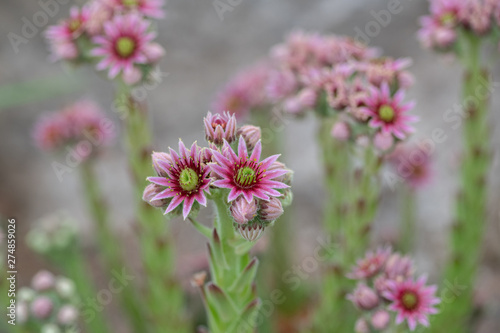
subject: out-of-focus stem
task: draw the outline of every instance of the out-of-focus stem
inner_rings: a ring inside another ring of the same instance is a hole
[[[412,251],[414,246],[415,237],[416,217],[416,210],[415,191],[407,186],[402,189],[403,192],[401,196],[401,219],[400,236],[398,248],[403,253],[408,253]]]
[[[113,274],[120,274],[126,267],[120,248],[117,244],[118,241],[110,228],[108,209],[102,193],[99,187],[99,182],[94,172],[92,160],[82,163],[81,170],[82,181],[84,188],[88,206],[95,223],[96,230],[95,234],[99,248],[103,255],[103,265],[106,267],[108,275],[111,278]],[[130,321],[135,330],[146,330],[146,324],[141,304],[134,285],[123,286],[120,296],[122,301],[122,305],[127,314]],[[82,289],[80,293],[81,297],[89,297],[94,294],[88,281],[88,277],[85,270],[83,260],[76,252],[71,260],[65,258],[61,260],[65,265],[69,275]],[[105,326],[100,330],[93,328],[91,332],[100,332]],[[97,314],[95,319],[100,319],[101,314]],[[94,320],[88,323],[92,324]],[[96,324],[97,327],[101,324]]]
[[[460,174],[461,188],[456,200],[456,217],[451,233],[451,257],[445,271],[444,279],[445,287],[448,291],[443,296],[440,314],[431,326],[433,332],[441,332],[445,331],[461,333],[471,331],[470,320],[474,305],[474,286],[483,236],[483,231],[487,216],[486,212],[487,202],[487,180],[490,161],[490,153],[488,115],[489,99],[491,92],[488,72],[481,65],[481,39],[466,31],[461,37],[462,53],[465,69],[463,88],[463,106],[466,117],[463,121],[464,150],[463,154]],[[447,295],[454,295],[451,300]]]
[[[190,328],[186,316],[182,289],[175,276],[175,259],[173,242],[168,232],[169,221],[162,215],[161,211],[142,201],[142,193],[147,184],[146,178],[154,174],[151,161],[151,135],[146,108],[134,99],[129,89],[125,89],[118,95],[117,104],[120,109],[124,111],[124,118],[126,131],[125,140],[128,153],[129,163],[134,183],[134,197],[137,204],[136,211],[137,216],[142,259],[146,275],[146,310],[149,316],[149,322],[153,328],[152,332],[165,333],[177,333],[188,332]]]
[[[354,151],[347,143],[334,140],[330,133],[335,118],[321,118],[319,139],[323,154],[326,182],[326,197],[324,219],[324,226],[332,242],[338,244],[339,248],[326,264],[320,296],[320,300],[314,323],[314,332],[340,332],[353,330],[355,315],[354,308],[345,299],[347,292],[352,288],[353,284],[345,275],[356,259],[365,252],[369,244],[371,223],[375,217],[379,194],[378,172],[380,164],[379,158],[372,147],[364,148],[364,154],[361,158],[361,167],[354,163]]]

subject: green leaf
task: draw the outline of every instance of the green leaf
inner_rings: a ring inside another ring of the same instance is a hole
[[[259,260],[255,257],[254,257],[234,282],[229,289],[231,293],[233,291],[240,292],[244,291],[250,287],[252,283],[255,279],[259,263]]]
[[[237,314],[237,312],[233,303],[231,300],[221,288],[215,284],[210,282],[205,285],[205,294],[207,298],[207,302],[214,308],[224,321],[228,321]]]

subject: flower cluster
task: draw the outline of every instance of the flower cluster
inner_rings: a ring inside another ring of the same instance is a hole
[[[461,31],[471,33],[480,37],[484,36],[489,37],[494,35],[494,31],[500,24],[500,3],[495,0],[430,0],[430,15],[424,16],[420,19],[421,28],[417,34],[423,46],[427,48],[432,48],[444,52],[448,52],[453,50],[460,35]]]
[[[337,122],[332,129],[332,136],[337,139],[358,142],[373,141],[374,145],[382,151],[388,151],[397,141],[405,139],[413,130],[412,125],[418,118],[407,113],[414,107],[414,103],[404,102],[405,90],[412,85],[413,79],[410,73],[406,70],[411,63],[410,59],[395,59],[377,56],[377,50],[360,44],[349,38],[338,36],[325,36],[294,31],[285,42],[274,47],[269,58],[264,63],[241,73],[225,87],[216,100],[216,105],[235,112],[240,115],[274,105],[287,114],[302,115],[309,110],[314,110],[322,116],[332,116],[337,118]]]
[[[164,54],[163,48],[154,41],[156,34],[151,24],[151,18],[160,18],[164,16],[162,0],[91,0],[81,8],[71,7],[70,16],[57,25],[49,27],[46,32],[46,36],[50,43],[53,60],[65,60],[76,64],[81,63],[95,63],[98,70],[108,70],[108,78],[113,79],[119,75],[126,84],[132,85],[140,82],[145,79]]]
[[[188,150],[182,141],[179,142],[179,153],[172,149],[167,153],[153,153],[152,160],[157,177],[149,177],[150,184],[144,190],[143,200],[156,207],[164,208],[166,213],[180,214],[182,205],[182,214],[185,219],[201,205],[206,206],[208,197],[215,191],[227,192],[227,201],[230,205],[230,210],[235,226],[244,238],[251,240],[258,238],[265,227],[277,219],[283,212],[282,205],[290,202],[291,194],[289,189],[291,181],[291,171],[278,161],[279,154],[261,160],[262,148],[259,129],[249,125],[237,128],[235,116],[228,113],[214,114],[209,113],[204,120],[206,137],[209,147],[199,147],[195,141]],[[237,152],[234,151],[233,146],[237,147]]]
[[[37,332],[56,332],[60,333],[73,332],[76,327],[79,315],[79,311],[77,305],[79,301],[76,292],[74,284],[71,280],[63,277],[56,277],[51,273],[47,271],[39,271],[32,279],[30,288],[28,287],[21,288],[18,293],[18,300],[16,308],[17,318],[17,322],[28,331]]]
[[[58,253],[65,253],[69,248],[75,244],[78,232],[76,227],[76,223],[66,213],[60,212],[48,216],[40,220],[31,228],[26,237],[27,245],[34,251],[39,254],[48,255]]]
[[[114,124],[108,119],[104,115],[99,106],[89,100],[80,100],[58,112],[42,116],[35,126],[33,135],[36,145],[43,150],[52,151],[60,151],[65,148],[68,149],[74,149],[82,159],[88,158],[94,151],[93,147],[97,148],[103,145],[107,145],[114,139],[115,135]]]
[[[358,281],[357,288],[346,297],[363,313],[356,323],[355,332],[360,333],[366,333],[374,331],[385,331],[391,323],[391,317],[390,312],[396,312],[395,324],[399,325],[406,320],[409,328],[413,331],[419,323],[425,326],[429,326],[428,315],[438,313],[435,307],[440,301],[435,295],[437,286],[427,286],[425,275],[415,280],[413,262],[409,257],[392,252],[390,248],[379,248],[374,252],[367,252],[365,257],[359,260],[347,277]]]

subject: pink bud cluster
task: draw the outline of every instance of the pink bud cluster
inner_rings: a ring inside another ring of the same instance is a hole
[[[77,324],[79,313],[77,306],[78,299],[73,282],[63,277],[57,277],[47,271],[43,270],[35,274],[31,282],[31,288],[26,287],[19,290],[18,295],[18,301],[16,306],[17,322],[22,326],[39,328],[42,332],[49,327],[56,327],[58,330],[65,331]]]
[[[389,247],[379,248],[375,252],[368,251],[363,259],[359,259],[347,277],[358,281],[356,288],[347,297],[362,313],[355,326],[355,333],[367,333],[375,331],[384,331],[392,325],[391,312],[395,312],[396,316],[394,324],[399,325],[406,320],[410,330],[414,331],[417,325],[429,326],[428,315],[438,313],[434,306],[440,302],[435,295],[437,286],[426,286],[426,276],[421,277],[415,280],[415,272],[412,260],[408,257],[392,251]]]
[[[50,114],[44,115],[39,119],[34,128],[33,135],[36,144],[40,149],[48,151],[62,151],[64,148],[76,150],[79,156],[83,159],[87,158],[97,151],[100,146],[110,144],[116,135],[113,122],[106,118],[99,106],[91,100],[81,100],[66,107],[60,111]]]
[[[262,62],[265,66],[261,65],[245,70],[227,85],[217,98],[216,104],[218,109],[236,112],[240,117],[250,112],[277,106],[285,113],[299,116],[313,109],[321,116],[337,117],[339,124],[332,129],[332,136],[340,140],[356,142],[371,142],[382,152],[389,151],[397,141],[404,140],[413,130],[411,124],[416,121],[416,117],[408,114],[415,104],[404,102],[404,91],[413,84],[413,77],[407,70],[411,63],[410,59],[394,59],[386,57],[379,57],[376,49],[370,48],[347,37],[331,35],[326,36],[298,31],[291,34],[285,42],[274,47],[271,51],[269,58]]]
[[[54,26],[49,27],[45,33],[50,45],[53,61],[64,60],[75,64],[86,63],[96,64],[97,70],[108,70],[108,78],[113,79],[119,75],[123,82],[130,85],[137,84],[147,77],[152,69],[164,55],[164,50],[159,44],[153,41],[156,36],[150,20],[164,17],[163,6],[163,0],[90,0],[81,7],[71,7],[70,16]]]
[[[493,37],[500,24],[500,3],[496,0],[430,0],[430,14],[422,17],[420,20],[421,28],[417,34],[423,46],[427,48],[432,48],[442,52],[449,52],[453,51],[461,31],[474,34],[479,37]]]

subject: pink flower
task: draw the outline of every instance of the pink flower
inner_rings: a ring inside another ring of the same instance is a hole
[[[215,112],[219,112],[228,111],[234,113],[238,119],[245,117],[250,111],[267,106],[268,102],[265,88],[267,84],[270,71],[270,66],[266,63],[260,63],[243,70],[234,77],[217,95],[213,103],[213,108]]]
[[[358,70],[364,73],[371,84],[375,86],[380,87],[384,82],[391,86],[395,83],[398,88],[409,88],[413,83],[413,76],[406,70],[412,63],[412,59],[406,58],[393,59],[388,57],[386,58],[374,59],[368,62],[363,62],[356,66]]]
[[[115,136],[114,126],[103,114],[100,108],[93,101],[87,100],[81,100],[58,112],[48,115],[42,116],[35,126],[33,134],[36,145],[42,149],[51,151],[61,149],[67,145],[77,147],[81,142],[85,141],[97,147],[109,144]]]
[[[209,187],[211,180],[209,176],[210,171],[207,165],[201,162],[201,150],[194,142],[190,149],[186,149],[182,141],[179,141],[179,154],[171,148],[170,153],[171,162],[167,159],[158,159],[157,164],[167,175],[167,177],[149,177],[147,181],[167,188],[152,198],[152,201],[173,198],[165,211],[165,214],[171,212],[183,202],[183,218],[187,218],[192,208],[195,201],[204,206],[208,203],[204,192],[209,192]]]
[[[271,197],[279,197],[283,195],[275,189],[282,189],[290,187],[274,179],[286,174],[289,171],[282,169],[268,170],[280,155],[273,155],[260,162],[262,148],[260,140],[256,145],[250,157],[248,154],[246,145],[244,139],[240,136],[237,156],[226,140],[221,153],[213,149],[213,156],[217,164],[211,164],[212,171],[219,175],[222,179],[216,180],[213,184],[218,187],[231,189],[228,197],[228,201],[232,201],[242,196],[250,203],[255,197],[264,200],[269,201]]]
[[[151,18],[160,19],[164,17],[165,15],[163,8],[164,2],[163,0],[104,0],[102,1],[115,10],[138,12],[143,15]]]
[[[95,36],[93,40],[98,46],[91,51],[91,55],[104,58],[95,66],[99,70],[103,70],[109,68],[108,76],[110,79],[115,78],[121,71],[130,78],[135,70],[135,65],[144,64],[148,64],[148,59],[146,55],[148,45],[156,36],[155,32],[148,32],[150,23],[134,13],[121,16],[115,16],[113,20],[104,24],[104,35]]]
[[[408,134],[415,130],[409,124],[418,121],[418,117],[405,114],[414,107],[415,103],[411,102],[403,104],[404,95],[404,91],[402,90],[397,91],[395,95],[391,97],[390,89],[387,83],[383,83],[380,89],[373,87],[370,90],[370,95],[366,100],[366,106],[360,109],[370,118],[369,125],[374,128],[380,128],[383,133],[390,133],[399,139],[405,139]]]
[[[422,277],[415,281],[411,278],[403,281],[390,281],[390,290],[384,294],[384,297],[392,302],[388,309],[397,312],[396,320],[396,324],[401,324],[405,319],[411,331],[415,330],[418,323],[429,327],[428,314],[437,314],[438,310],[434,306],[441,302],[435,295],[437,290],[437,286],[425,286],[426,281],[426,277]]]
[[[79,53],[75,41],[85,30],[85,27],[90,17],[90,10],[88,6],[81,7],[81,9],[75,6],[70,8],[70,17],[59,24],[48,28],[45,34],[46,38],[49,40],[52,52],[52,56],[53,60],[59,60],[64,59],[71,60],[77,58]]]
[[[364,279],[372,277],[379,273],[383,268],[387,259],[388,259],[391,254],[391,247],[384,247],[386,248],[379,247],[375,252],[369,251],[366,253],[364,258],[357,261],[356,266],[352,270],[347,276],[352,279]]]
[[[232,143],[236,139],[237,123],[235,116],[227,111],[220,114],[218,113],[212,115],[210,111],[204,119],[205,131],[207,141],[216,145],[222,145],[225,139],[228,143]]]

